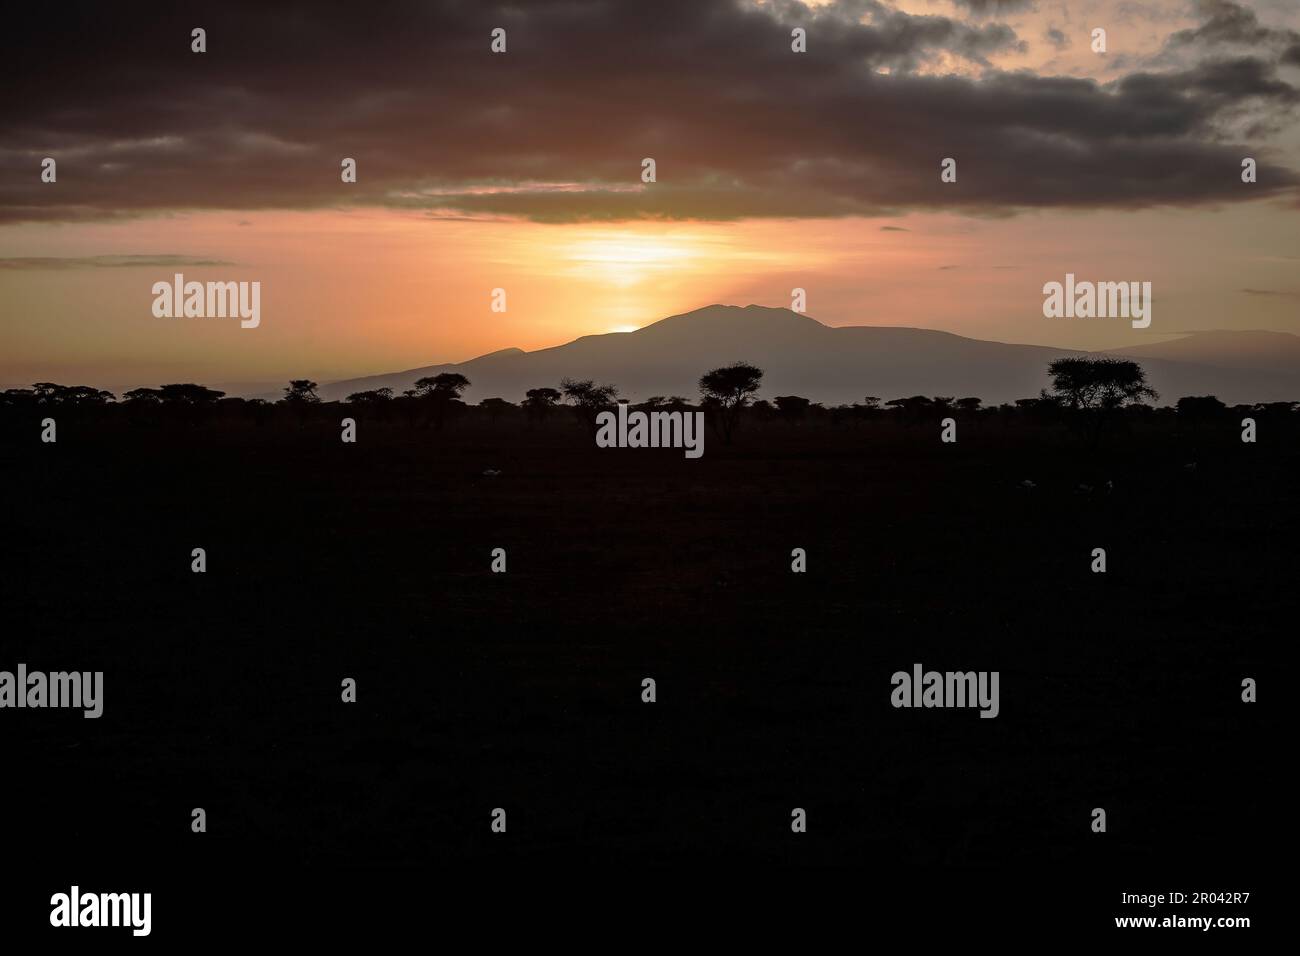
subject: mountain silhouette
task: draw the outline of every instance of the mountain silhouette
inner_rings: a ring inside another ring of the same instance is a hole
[[[1281,332],[1256,330],[1242,331],[1215,330],[1186,333],[1180,338],[1166,342],[1108,350],[1110,354],[1127,356],[1139,360],[1160,359],[1200,365],[1293,375],[1300,371],[1300,336]]]
[[[398,394],[422,377],[450,371],[465,375],[473,384],[464,397],[471,402],[494,396],[519,402],[528,388],[554,386],[564,377],[615,383],[623,396],[637,402],[654,395],[697,397],[699,375],[711,368],[736,361],[751,362],[765,371],[760,398],[793,393],[827,404],[853,403],[870,394],[886,399],[917,394],[979,397],[989,404],[1036,396],[1048,384],[1047,365],[1059,356],[1088,354],[1077,350],[984,341],[936,330],[874,326],[831,327],[784,307],[712,305],[650,324],[633,332],[584,336],[564,345],[528,352],[510,347],[463,362],[430,366],[324,384],[318,392],[326,400],[339,400],[354,392],[389,386]],[[1215,394],[1228,403],[1300,399],[1300,351],[1300,337],[1274,332],[1193,333],[1172,342],[1111,351],[1140,360],[1164,402],[1186,395]]]

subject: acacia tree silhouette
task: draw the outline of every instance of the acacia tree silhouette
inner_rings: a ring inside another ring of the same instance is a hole
[[[33,393],[37,402],[41,404],[66,405],[102,405],[116,401],[115,393],[90,386],[67,386],[46,382],[33,383]]]
[[[788,423],[794,423],[803,420],[812,404],[810,400],[803,396],[776,396],[773,400],[779,416]]]
[[[344,400],[349,404],[361,407],[373,420],[386,423],[391,419],[393,402],[393,390],[389,387],[382,387],[375,389],[365,390],[349,394]]]
[[[361,391],[349,394],[344,401],[354,404],[370,404],[389,401],[392,399],[393,390],[389,387],[382,387],[377,389]]]
[[[159,397],[164,404],[185,405],[211,405],[225,396],[226,392],[191,383],[163,385],[159,390]]]
[[[758,391],[764,371],[745,362],[736,362],[731,365],[712,369],[700,378],[698,385],[707,406],[716,410],[718,422],[725,444],[730,444],[739,419],[740,411],[748,402],[750,397]]]
[[[1052,396],[1044,389],[1043,398],[1055,400],[1085,421],[1091,417],[1093,424],[1092,434],[1094,445],[1099,441],[1104,429],[1113,417],[1115,411],[1126,405],[1139,404],[1158,397],[1158,393],[1147,384],[1144,370],[1137,362],[1109,357],[1100,358],[1070,357],[1055,360],[1047,367],[1052,380]]]
[[[1212,419],[1226,410],[1227,406],[1215,396],[1187,396],[1180,398],[1175,405],[1179,418],[1189,421],[1195,429],[1201,422]]]
[[[319,396],[315,393],[319,383],[306,379],[292,380],[284,390],[284,395],[281,401],[290,404],[316,404],[320,402]]]
[[[123,394],[124,403],[133,415],[133,420],[140,421],[146,416],[152,417],[160,410],[163,415],[175,421],[196,425],[207,421],[217,402],[225,396],[225,392],[192,383],[175,383],[164,385],[157,389],[144,387],[131,390]]]
[[[445,372],[434,376],[423,377],[415,381],[414,387],[403,394],[409,397],[417,398],[427,407],[437,428],[443,427],[447,417],[453,407],[461,405],[460,395],[472,383],[464,374]]]
[[[916,395],[910,397],[893,399],[886,402],[885,406],[889,408],[896,408],[900,420],[907,425],[916,425],[932,416],[935,406],[935,401],[925,395]]]
[[[495,423],[500,419],[501,415],[508,410],[516,407],[511,403],[499,397],[491,397],[482,399],[477,406],[486,413],[490,422]]]
[[[162,396],[160,389],[145,387],[128,390],[122,396],[124,402],[130,406],[144,406],[161,404]]]
[[[575,380],[566,378],[561,381],[561,389],[566,400],[572,402],[578,419],[593,429],[599,412],[608,409],[618,398],[618,389],[614,384],[596,386],[592,380]]]
[[[561,392],[557,389],[546,387],[541,387],[527,390],[523,406],[526,410],[529,422],[545,420],[562,398]]]
[[[1069,357],[1055,360],[1047,367],[1052,380],[1053,396],[1072,409],[1112,409],[1159,396],[1146,382],[1145,372],[1137,362],[1109,357],[1097,358]]]
[[[438,400],[447,400],[453,398],[459,398],[460,394],[471,384],[470,380],[462,374],[445,372],[434,376],[424,377],[416,380],[413,388],[407,394],[420,398],[426,398]]]

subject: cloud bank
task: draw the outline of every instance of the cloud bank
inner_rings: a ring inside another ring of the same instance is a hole
[[[1300,175],[1267,139],[1290,126],[1300,93],[1287,77],[1300,47],[1290,32],[1261,27],[1252,13],[1225,0],[1204,2],[1201,26],[1169,37],[1180,61],[1166,69],[1129,73],[1114,82],[994,70],[987,59],[1025,43],[1007,24],[910,15],[875,0],[846,0],[812,9],[788,0],[759,5],[731,0],[473,2],[467,0],[340,5],[233,3],[188,12],[158,11],[146,19],[103,4],[74,5],[59,15],[21,7],[2,41],[13,79],[0,92],[0,222],[92,220],[206,209],[273,210],[368,206],[420,210],[437,217],[522,217],[543,222],[886,215],[921,209],[999,216],[1031,208],[1137,208],[1279,197],[1293,203]],[[1258,183],[1244,188],[1238,173],[1244,155],[1259,160]],[[971,12],[990,15],[1028,5],[968,2]],[[40,161],[48,155],[58,161],[58,183],[40,182]],[[957,183],[939,182],[942,158],[958,159]],[[358,161],[358,183],[340,183],[342,158]],[[791,53],[791,29],[806,28],[808,53]],[[640,183],[642,158],[656,158],[658,182]],[[190,52],[190,30],[207,30],[207,53]],[[507,30],[507,53],[489,52],[494,27]]]

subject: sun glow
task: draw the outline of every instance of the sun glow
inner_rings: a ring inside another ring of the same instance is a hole
[[[611,230],[591,233],[568,244],[561,252],[562,259],[569,264],[569,271],[587,278],[596,279],[620,288],[636,285],[671,271],[687,269],[704,259],[706,250],[698,239],[689,235],[646,236],[622,231]]]

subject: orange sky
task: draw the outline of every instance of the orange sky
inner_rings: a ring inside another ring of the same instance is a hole
[[[554,112],[513,114],[488,96],[458,135],[409,140],[406,112],[382,112],[448,92],[422,69],[423,45],[404,50],[420,85],[387,87],[403,47],[378,44],[386,69],[366,72],[351,64],[350,139],[328,124],[295,129],[302,117],[334,121],[332,109],[304,110],[323,96],[310,47],[292,64],[266,54],[235,18],[216,31],[245,61],[195,60],[182,43],[159,75],[191,79],[234,126],[214,131],[166,97],[150,101],[157,84],[128,70],[89,85],[64,70],[58,90],[76,109],[39,109],[0,138],[0,191],[9,209],[0,233],[0,388],[45,380],[119,388],[173,381],[271,384],[302,375],[325,381],[468,359],[502,347],[544,348],[587,334],[629,329],[713,303],[789,306],[793,287],[806,289],[808,314],[830,325],[913,325],[995,340],[1084,348],[1119,347],[1183,331],[1220,328],[1300,332],[1300,238],[1294,194],[1243,203],[1234,166],[1211,163],[1215,192],[1193,206],[1130,211],[1113,196],[1079,212],[1069,202],[1099,178],[1094,167],[1015,169],[1016,156],[996,152],[962,182],[1032,181],[1051,198],[1011,216],[1005,203],[991,202],[950,213],[919,211],[896,218],[839,217],[836,202],[805,219],[660,220],[536,222],[526,216],[553,210],[544,189],[512,219],[473,204],[476,194],[524,189],[572,131],[547,139],[556,123],[574,123],[583,156],[610,145],[603,129],[588,144],[583,123],[593,105],[612,105],[605,122],[620,119],[626,87],[571,108],[592,86],[566,45],[577,20],[561,22],[553,39],[520,30],[519,65],[548,54],[546,82],[506,87],[503,104],[556,87]],[[963,83],[1001,82],[987,118],[1021,134],[1031,121],[998,112],[1027,77],[1091,79],[1104,84],[1150,70],[1176,74],[1196,61],[1243,55],[1242,47],[1169,48],[1172,37],[1235,7],[1224,0],[1036,0],[1007,0],[998,16],[1022,43],[988,47],[988,59],[962,55],[961,33],[915,63],[909,85],[932,112],[933,156],[943,156],[956,121],[918,77],[961,77]],[[627,181],[588,184],[607,193],[636,191],[640,136],[662,136],[661,187],[699,190],[703,207],[740,213],[858,196],[855,213],[881,199],[861,186],[877,182],[892,203],[881,160],[907,146],[906,110],[882,120],[896,75],[863,102],[877,114],[844,119],[857,136],[840,139],[835,123],[817,122],[809,131],[828,137],[790,161],[780,137],[752,136],[739,160],[769,151],[773,165],[753,169],[735,201],[721,189],[742,176],[703,164],[691,183],[672,184],[701,137],[732,122],[729,134],[780,133],[790,113],[707,114],[678,129],[688,104],[671,101],[628,146]],[[158,265],[107,266],[95,256],[184,256],[221,264],[180,268],[188,280],[261,281],[261,327],[242,330],[237,322],[155,319],[151,288],[176,270]],[[485,188],[465,172],[439,186],[400,171],[384,182],[404,185],[346,209],[314,209],[344,188],[338,178],[336,137],[370,151],[360,183],[411,149],[430,149],[429,171],[467,161],[442,149],[455,143],[498,161],[502,143],[518,152],[515,188],[501,175]],[[1043,319],[1041,287],[1071,272],[1081,279],[1153,283],[1153,325]],[[883,7],[878,31],[860,40],[898,45],[946,16],[974,31],[994,28],[984,5],[943,0],[897,0]],[[475,56],[452,34],[441,53],[463,58],[460,97],[473,95],[517,61]],[[1293,0],[1254,0],[1249,7],[1279,44],[1300,26]],[[1263,152],[1289,164],[1300,148],[1295,112],[1278,106]],[[136,63],[131,31],[104,38],[88,27],[86,38],[53,33],[48,52],[112,42],[126,62]],[[36,185],[41,143],[72,141],[86,136],[85,146],[64,148],[59,186]],[[261,176],[278,171],[292,185],[311,184],[298,205],[269,202]],[[1169,86],[1169,99],[1146,98],[1129,95],[1155,121],[1206,85]],[[398,206],[408,187],[413,196],[457,194],[456,217]],[[165,185],[183,202],[212,189],[221,201],[201,212],[151,206]],[[741,107],[770,71],[759,57],[726,101]],[[851,32],[847,23],[817,20],[811,59]],[[1090,129],[1071,134],[1103,154],[1136,137]],[[1157,163],[1132,181],[1152,191],[1188,172]],[[679,27],[665,24],[649,66],[681,49]],[[84,106],[100,94],[123,129],[101,129]],[[1049,108],[1023,148],[1062,138]],[[1101,111],[1119,97],[1092,92],[1076,101],[1119,124],[1128,114]],[[616,208],[595,193],[568,197],[567,212]],[[1088,47],[1093,24],[1109,29],[1112,51],[1102,57]],[[1230,113],[1201,137],[1214,145],[1237,133]],[[827,193],[787,195],[806,176],[822,176]],[[664,105],[644,77],[636,82],[647,110]],[[706,95],[741,64],[729,62],[699,88]],[[766,5],[804,23],[812,16],[796,4]],[[259,69],[264,102],[245,89],[248,69]],[[514,135],[483,146],[508,114]],[[508,312],[490,310],[492,289],[506,289]],[[1298,83],[1300,64],[1280,63],[1278,75]],[[857,47],[840,50],[856,83]],[[905,134],[897,142],[876,134],[878,121]],[[904,30],[891,25],[898,10],[915,15]],[[583,161],[567,172],[578,181],[592,176]],[[204,72],[223,65],[234,72],[222,82]],[[16,85],[11,106],[35,99]],[[557,69],[577,68],[566,87]],[[394,44],[409,31],[395,22]],[[765,96],[789,86],[785,76]]]
[[[997,221],[924,213],[895,220],[758,221],[554,225],[512,221],[447,221],[396,211],[207,213],[106,224],[10,226],[0,231],[0,257],[60,257],[166,253],[233,263],[227,266],[181,267],[187,279],[260,279],[263,319],[258,329],[240,329],[237,323],[156,319],[151,313],[152,283],[171,278],[172,268],[2,269],[7,341],[0,376],[6,386],[44,379],[114,385],[193,379],[210,382],[273,381],[304,375],[327,380],[465,359],[502,347],[542,348],[583,335],[631,328],[710,303],[789,305],[792,287],[807,289],[809,314],[828,324],[906,325],[939,328],[981,338],[1076,347],[1110,347],[1184,330],[1229,327],[1300,331],[1294,215],[1260,204],[1207,212],[1037,213]],[[1041,316],[1041,285],[1069,271],[1081,277],[1153,280],[1156,313],[1146,332],[1115,323],[1051,321]],[[506,289],[507,312],[490,311],[491,291]],[[1291,294],[1252,295],[1244,289],[1275,290]]]

